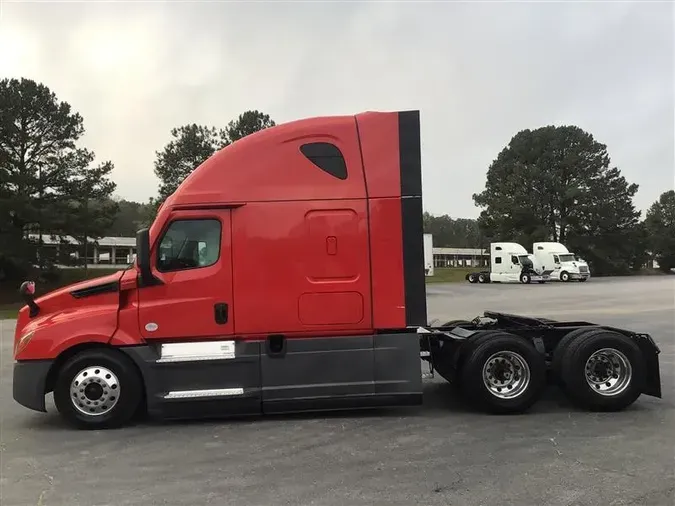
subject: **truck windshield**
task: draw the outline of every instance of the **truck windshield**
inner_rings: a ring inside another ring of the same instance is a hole
[[[559,257],[560,262],[570,262],[575,261],[575,255],[573,254],[560,254]]]

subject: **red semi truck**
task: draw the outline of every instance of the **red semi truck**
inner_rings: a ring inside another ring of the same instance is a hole
[[[150,228],[137,233],[137,260],[125,270],[34,297],[35,285],[27,281],[21,288],[27,304],[19,311],[14,344],[13,398],[32,410],[46,411],[45,395],[52,392],[57,410],[78,428],[121,427],[140,412],[162,418],[244,415],[422,404],[423,365],[459,387],[468,400],[489,413],[522,412],[534,404],[549,381],[558,383],[576,404],[592,410],[620,410],[644,394],[661,397],[658,349],[650,335],[583,322],[568,322],[491,312],[467,321],[453,321],[437,327],[428,325],[424,274],[419,111],[403,111],[311,118],[279,125],[243,138],[213,155],[196,169],[163,204]]]

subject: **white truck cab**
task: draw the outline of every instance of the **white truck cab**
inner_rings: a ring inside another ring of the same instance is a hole
[[[556,242],[538,242],[533,244],[533,253],[539,264],[541,264],[545,270],[552,270],[551,277],[552,280],[567,282],[572,280],[585,281],[591,277],[590,269],[587,263],[568,250],[563,244]]]
[[[504,283],[513,282],[519,282],[525,284],[532,282],[536,282],[543,283],[549,279],[548,273],[543,270],[539,270],[535,269],[532,257],[523,246],[517,243],[507,242],[496,242],[490,244],[490,271],[474,272],[467,274],[467,280],[472,283],[479,283],[500,282]]]

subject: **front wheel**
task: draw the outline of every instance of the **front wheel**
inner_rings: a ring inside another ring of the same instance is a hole
[[[466,399],[482,410],[498,414],[519,413],[527,410],[539,399],[546,385],[546,367],[544,358],[526,339],[504,332],[497,332],[483,339],[479,338],[475,343],[468,343],[472,348],[461,366],[461,388]]]
[[[522,273],[520,276],[520,282],[523,284],[528,284],[531,282],[531,278],[529,274],[527,273]]]
[[[562,271],[564,272],[561,272],[560,277],[561,281],[566,282],[568,282],[570,279],[570,275],[566,271]]]
[[[54,390],[54,402],[61,415],[70,423],[79,428],[89,429],[116,428],[130,421],[138,409],[142,399],[142,380],[133,362],[119,351],[108,349],[93,349],[81,352],[69,359],[59,371]]]

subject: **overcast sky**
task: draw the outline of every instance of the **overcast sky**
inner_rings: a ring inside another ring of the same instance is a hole
[[[347,2],[153,3],[140,0],[133,3],[26,3],[0,1],[0,77],[28,77],[42,82],[83,115],[87,133],[82,142],[102,160],[113,160],[119,196],[140,201],[156,194],[157,181],[152,170],[156,152],[168,142],[171,127],[193,122],[221,127],[246,109],[260,109],[279,122],[323,114],[351,114],[365,110],[421,110],[424,199],[426,211],[458,217],[477,217],[471,194],[482,190],[488,165],[518,130],[553,124],[575,124],[591,132],[599,141],[607,144],[612,160],[629,180],[641,186],[635,203],[643,209],[675,183],[673,7],[672,2],[504,3]]]

